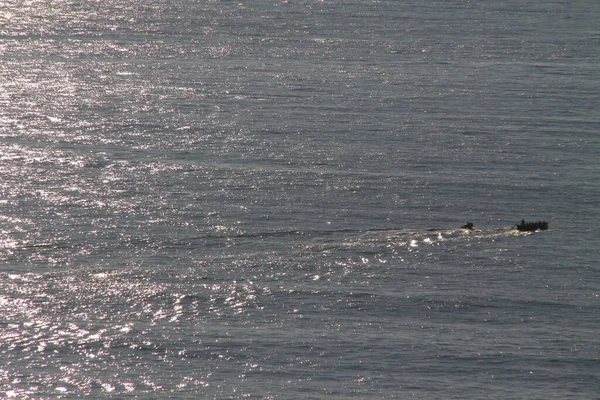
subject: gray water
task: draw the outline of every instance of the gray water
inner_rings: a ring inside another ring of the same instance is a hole
[[[600,297],[599,233],[600,3],[589,1],[298,1],[3,1],[0,6],[0,391],[3,398],[212,398],[331,399],[336,398],[495,399],[591,399],[600,394],[600,350],[598,312]],[[514,228],[521,219],[549,221],[550,230],[523,234]],[[475,231],[459,229],[467,220],[475,223]]]

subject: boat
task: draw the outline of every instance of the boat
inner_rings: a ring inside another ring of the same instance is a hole
[[[549,226],[548,222],[544,221],[527,221],[527,222],[523,219],[520,223],[516,225],[516,228],[520,231],[527,232],[531,232],[541,230],[547,230]]]
[[[460,229],[474,230],[474,224],[471,222],[467,222],[466,224],[460,227]]]

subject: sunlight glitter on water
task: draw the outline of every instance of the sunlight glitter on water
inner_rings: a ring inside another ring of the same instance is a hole
[[[177,0],[83,1],[0,1],[0,260],[5,268],[0,274],[0,393],[16,398],[96,397],[285,398],[427,398],[442,392],[449,398],[522,397],[548,398],[593,393],[598,379],[587,368],[594,359],[594,301],[598,292],[593,247],[579,231],[570,246],[565,231],[528,237],[508,227],[515,213],[553,213],[579,229],[580,216],[594,216],[597,103],[595,27],[596,6],[590,1],[582,11],[568,2],[474,2],[272,0],[253,2]],[[470,217],[490,227],[469,233],[454,229]]]

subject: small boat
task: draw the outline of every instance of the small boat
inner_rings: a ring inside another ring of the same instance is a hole
[[[467,222],[466,224],[460,227],[460,229],[474,230],[474,224],[471,222]]]
[[[520,231],[527,232],[531,232],[539,230],[547,230],[549,225],[548,222],[544,221],[537,221],[533,222],[529,221],[527,223],[524,219],[515,227]]]

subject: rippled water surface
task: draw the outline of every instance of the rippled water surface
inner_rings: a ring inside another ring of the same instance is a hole
[[[600,389],[600,346],[597,339],[600,290],[598,234],[600,91],[600,7],[592,2],[541,2],[331,1],[31,1],[0,2],[0,394],[9,398],[245,398],[590,399]],[[548,232],[519,232],[514,226],[520,219],[550,221]],[[467,221],[475,222],[475,231],[458,228]]]

